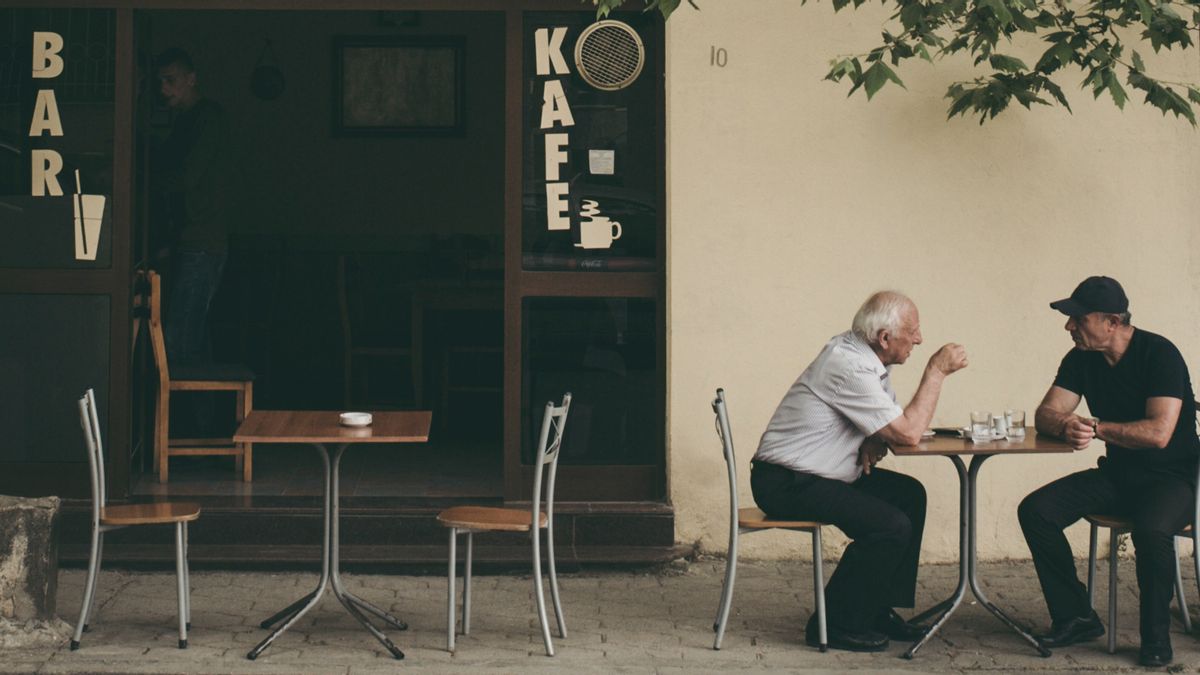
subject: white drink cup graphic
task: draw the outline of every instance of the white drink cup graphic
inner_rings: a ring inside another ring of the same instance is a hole
[[[102,195],[81,194],[79,171],[75,170],[77,192],[73,195],[74,211],[75,260],[92,261],[96,260],[105,205],[106,197]]]
[[[621,224],[601,215],[596,201],[584,199],[581,211],[580,232],[580,243],[574,245],[585,249],[606,249],[611,247],[613,241],[620,238],[622,234]]]

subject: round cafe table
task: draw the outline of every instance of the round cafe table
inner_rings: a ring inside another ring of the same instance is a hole
[[[977,575],[977,553],[976,548],[978,475],[984,462],[994,455],[1007,455],[1065,453],[1074,452],[1073,448],[1063,441],[1038,435],[1029,427],[1024,438],[1013,440],[1004,439],[986,442],[976,442],[963,438],[937,435],[915,446],[896,446],[891,451],[898,456],[946,456],[954,465],[960,481],[959,556],[959,574],[957,587],[951,596],[912,618],[914,624],[935,616],[937,617],[925,635],[911,645],[903,656],[910,660],[922,646],[937,633],[962,602],[968,589],[985,609],[1028,642],[1044,657],[1052,655],[1031,633],[1019,625],[988,599],[980,587]],[[964,457],[971,457],[969,468],[964,462]]]

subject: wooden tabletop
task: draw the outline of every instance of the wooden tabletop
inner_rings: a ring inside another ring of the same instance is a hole
[[[394,411],[372,412],[373,423],[364,427],[350,427],[341,425],[339,421],[340,411],[311,411],[253,410],[234,433],[234,442],[271,443],[414,443],[427,442],[431,423],[431,411]]]
[[[927,439],[915,446],[898,446],[891,448],[894,455],[901,456],[930,455],[944,456],[955,455],[1027,454],[1067,453],[1075,451],[1070,445],[1059,439],[1038,435],[1033,428],[1027,428],[1026,437],[1021,440],[1001,440],[985,442],[974,442],[967,438],[939,435]]]

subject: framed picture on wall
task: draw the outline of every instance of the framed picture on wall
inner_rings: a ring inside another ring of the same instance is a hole
[[[421,135],[461,135],[465,132],[464,105],[464,39],[459,37],[350,36],[335,38],[333,50],[333,134],[340,136]]]

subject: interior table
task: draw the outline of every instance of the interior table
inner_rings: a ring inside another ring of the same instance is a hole
[[[398,630],[407,630],[407,624],[387,612],[348,591],[342,583],[339,570],[339,464],[343,453],[351,444],[372,443],[427,443],[432,416],[430,411],[402,411],[374,412],[372,425],[360,427],[342,426],[337,411],[299,411],[255,410],[248,415],[234,435],[234,442],[312,444],[319,452],[323,462],[325,481],[323,495],[324,528],[321,576],[315,589],[261,623],[263,629],[279,623],[274,631],[246,655],[253,661],[278,637],[320,601],[326,589],[330,588],[349,614],[365,627],[398,660],[405,656],[383,632],[372,624],[363,612],[373,614]]]
[[[1020,439],[979,442],[952,436],[934,436],[915,446],[899,446],[891,449],[896,456],[945,456],[955,465],[960,483],[960,561],[957,587],[952,596],[910,619],[915,623],[938,615],[931,628],[902,655],[909,660],[942,626],[958,607],[969,588],[982,606],[1032,645],[1042,657],[1052,655],[1035,637],[1009,617],[988,599],[980,587],[977,576],[976,523],[977,480],[981,465],[991,456],[1007,454],[1073,453],[1072,447],[1064,441],[1037,435],[1033,429],[1027,429],[1025,437]],[[969,468],[964,464],[963,456],[971,456]]]

